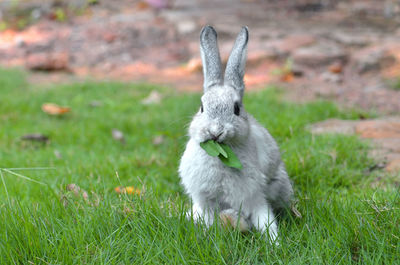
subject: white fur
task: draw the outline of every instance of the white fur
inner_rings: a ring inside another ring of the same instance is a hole
[[[277,144],[267,130],[258,123],[252,116],[247,113],[241,104],[242,100],[243,89],[232,86],[230,81],[229,85],[214,85],[210,87],[205,87],[205,92],[202,98],[204,112],[199,111],[194,117],[190,125],[189,132],[190,139],[182,156],[179,171],[182,183],[193,204],[192,211],[194,220],[203,219],[207,225],[211,225],[221,211],[238,213],[248,222],[249,226],[264,232],[268,230],[270,238],[274,241],[278,233],[274,211],[289,205],[293,195],[292,187],[281,158]],[[217,140],[230,146],[241,162],[244,167],[240,170],[226,166],[216,157],[211,157],[200,147],[200,143],[220,134]],[[240,104],[240,113],[237,117],[234,113],[235,101]],[[235,44],[244,54],[247,46],[247,34],[245,45]],[[238,59],[238,64],[243,64],[243,56]],[[239,36],[236,42],[244,40],[244,36]],[[207,69],[207,72],[218,71],[220,69]],[[213,29],[204,28],[202,32]],[[240,54],[240,50],[235,52]]]

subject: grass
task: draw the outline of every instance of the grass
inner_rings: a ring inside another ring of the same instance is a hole
[[[399,91],[400,91],[400,78],[396,78],[393,80],[389,80],[388,83],[388,87],[392,89],[392,90]]]
[[[179,184],[177,168],[186,140],[186,126],[199,105],[199,94],[179,94],[170,89],[138,84],[88,83],[42,87],[27,85],[21,72],[0,69],[0,168],[21,168],[12,171],[44,183],[40,184],[19,177],[5,170],[0,170],[0,264],[253,264],[400,264],[400,211],[399,192],[391,178],[378,171],[369,172],[369,168],[375,163],[366,156],[367,146],[354,137],[334,135],[313,136],[304,129],[308,124],[329,118],[355,119],[360,115],[355,111],[342,112],[329,102],[319,102],[303,105],[285,103],[279,100],[279,92],[271,89],[246,95],[245,104],[247,110],[269,129],[280,145],[287,168],[293,182],[302,218],[288,216],[280,221],[280,246],[268,245],[259,233],[251,232],[243,235],[235,231],[226,231],[216,224],[208,230],[185,219],[184,212],[189,208],[189,201]],[[73,111],[62,117],[49,116],[41,111],[41,106],[45,101],[70,106]],[[154,89],[163,95],[162,104],[144,105],[139,102]],[[46,144],[20,140],[27,133],[43,133],[51,138]],[[142,190],[141,195],[118,195],[113,189],[118,186],[133,186]],[[87,191],[87,198],[66,189],[67,184],[73,183]],[[111,132],[114,127],[123,132],[126,140],[125,145],[113,139]],[[162,144],[154,145],[151,140],[158,135],[165,136]],[[102,106],[90,107],[92,100],[103,102]],[[376,188],[376,179],[379,175],[384,183]],[[21,169],[34,167],[52,167],[48,169]]]

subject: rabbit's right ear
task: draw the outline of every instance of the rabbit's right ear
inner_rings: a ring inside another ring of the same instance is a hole
[[[217,85],[222,85],[223,81],[222,76],[222,69],[220,56],[218,48],[217,39],[217,34],[213,27],[209,26],[205,26],[202,30],[200,34],[200,51],[202,60],[203,68],[204,82],[203,87],[205,92],[211,87]]]

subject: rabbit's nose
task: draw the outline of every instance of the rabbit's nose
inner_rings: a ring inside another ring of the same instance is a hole
[[[224,133],[222,132],[216,135],[217,134],[214,134],[210,133],[210,136],[212,140],[217,141],[218,141],[218,138]]]

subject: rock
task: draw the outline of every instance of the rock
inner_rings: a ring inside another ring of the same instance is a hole
[[[172,5],[172,1],[168,0],[145,0],[149,5],[155,9],[159,10],[160,9],[164,9],[170,7]]]
[[[370,71],[379,70],[385,67],[389,66],[395,62],[395,59],[384,47],[377,46],[373,47],[369,47],[362,50],[354,53],[353,58],[352,58],[355,64],[358,73],[362,74]]]
[[[343,81],[343,79],[341,75],[336,73],[328,72],[324,72],[323,74],[322,72],[321,78],[326,82],[335,83],[339,83]]]
[[[263,62],[267,60],[276,59],[276,53],[275,53],[270,50],[262,49],[264,50],[260,50],[250,51],[247,57],[246,66],[251,67],[256,66]]]
[[[315,37],[311,35],[305,34],[297,34],[295,35],[291,35],[283,39],[271,41],[268,41],[265,46],[266,46],[267,50],[273,50],[273,52],[281,56],[287,56],[292,53],[296,50],[302,47],[308,46],[314,44],[316,41]]]
[[[325,121],[319,122],[314,124],[309,127],[310,131],[314,134],[329,133],[354,134],[358,134],[363,138],[369,138],[378,139],[387,138],[400,139],[400,117],[389,117],[389,118],[370,120],[349,120],[329,119]]]
[[[341,44],[348,46],[355,46],[362,47],[367,45],[372,41],[371,37],[363,35],[358,34],[360,33],[346,32],[337,31],[332,34],[333,35],[327,36]]]
[[[390,172],[400,172],[400,159],[394,159],[396,160],[392,160],[388,162],[386,166],[386,170]]]
[[[117,35],[115,33],[111,32],[106,32],[105,34],[104,32],[103,38],[107,43],[111,43],[115,41],[117,37]]]
[[[363,121],[358,124],[357,125],[355,130],[357,134],[364,138],[396,138],[400,139],[400,118],[389,118],[382,120],[369,120]]]
[[[332,119],[320,122],[309,126],[309,130],[314,134],[330,133],[353,134],[358,134],[362,138],[366,138],[373,143],[373,147],[369,153],[370,156],[379,161],[386,161],[386,170],[392,172],[400,172],[400,117],[387,117],[385,118],[370,120],[359,120],[351,121]]]
[[[291,74],[292,72],[293,76],[298,77],[300,77],[304,75],[304,71],[303,68],[298,65],[294,64],[293,64],[291,68]]]
[[[69,54],[65,52],[53,53],[47,53],[43,52],[41,53],[35,53],[28,56],[26,60],[25,65],[28,69],[32,70],[47,71],[69,71]]]
[[[312,67],[319,67],[323,66],[328,65],[336,61],[343,63],[347,61],[347,55],[345,51],[339,47],[335,45],[325,44],[319,44],[308,47],[299,48],[294,52],[292,57],[295,63],[298,64],[307,66]]]
[[[377,145],[378,145],[387,153],[398,153],[400,156],[400,138],[377,138],[372,141]]]
[[[179,34],[188,34],[194,32],[197,28],[197,27],[196,23],[192,20],[191,20],[185,19],[187,20],[183,20],[177,21],[176,27]]]
[[[333,119],[329,119],[324,121],[313,124],[308,128],[312,134],[316,134],[333,133],[351,135],[355,133],[355,128],[357,121],[347,120]]]
[[[25,40],[24,39],[22,36],[17,36],[15,39],[15,45],[19,48],[21,48],[25,46],[26,44]]]

